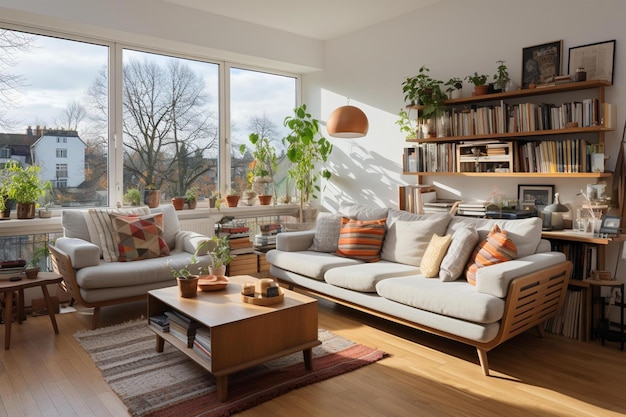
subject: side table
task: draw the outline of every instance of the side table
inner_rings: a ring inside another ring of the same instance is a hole
[[[40,272],[36,279],[27,279],[24,274],[18,275],[14,275],[22,278],[18,281],[10,281],[8,278],[0,281],[0,293],[3,293],[5,298],[4,320],[5,328],[5,350],[10,349],[10,341],[13,316],[13,293],[17,290],[18,296],[18,323],[21,324],[23,315],[24,305],[24,289],[34,287],[41,287],[55,334],[59,334],[55,316],[54,307],[48,292],[47,285],[61,283],[63,279],[61,275],[53,272]]]
[[[612,280],[586,280],[593,287],[604,287],[619,288],[622,299],[620,303],[620,322],[618,331],[609,329],[611,328],[610,317],[606,315],[604,309],[606,304],[600,295],[597,299],[602,300],[600,306],[601,306],[600,325],[593,330],[600,336],[603,345],[605,341],[615,341],[620,342],[620,348],[623,352],[626,336],[624,333],[624,305],[623,301],[624,293],[624,282],[614,279]],[[592,325],[595,325],[593,318],[593,306],[592,309]]]

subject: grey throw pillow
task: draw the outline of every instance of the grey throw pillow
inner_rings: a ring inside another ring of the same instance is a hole
[[[473,226],[463,226],[457,228],[452,236],[452,241],[440,265],[439,276],[440,280],[445,282],[454,281],[460,277],[464,270],[469,258],[477,244],[479,240],[479,234]]]
[[[308,250],[320,252],[333,253],[337,251],[340,232],[342,215],[341,214],[327,213],[319,213],[316,222],[315,234],[312,245],[311,245]]]

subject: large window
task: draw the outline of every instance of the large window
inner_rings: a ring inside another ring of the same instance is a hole
[[[160,190],[165,201],[195,188],[201,199],[217,191],[225,192],[234,188],[240,191],[245,190],[251,155],[239,152],[239,146],[248,142],[249,133],[257,133],[272,140],[282,161],[285,153],[280,139],[286,134],[282,121],[296,106],[298,79],[295,75],[270,73],[197,58],[156,51],[140,50],[114,43],[49,32],[28,33],[10,28],[0,29],[0,147],[4,156],[26,165],[35,164],[42,166],[42,177],[53,185],[52,201],[56,207],[112,206],[123,200],[122,195],[131,188],[143,189],[151,185]],[[278,187],[277,195],[285,194],[289,187],[285,181],[287,167],[282,163],[274,179]],[[232,121],[226,128],[224,120]]]

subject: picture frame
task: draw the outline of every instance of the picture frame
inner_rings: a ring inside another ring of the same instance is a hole
[[[600,42],[573,47],[569,48],[568,61],[568,74],[572,74],[579,68],[584,68],[586,75],[586,80],[605,80],[613,84],[614,64],[615,49],[616,41],[610,40],[608,41]]]
[[[523,48],[522,59],[522,88],[528,88],[532,84],[539,86],[544,85],[548,85],[555,82],[555,77],[561,75],[562,63],[562,50],[563,40]]]
[[[554,194],[554,185],[518,184],[518,201],[520,210],[529,210],[536,209],[538,212],[542,212],[545,207],[553,202]]]
[[[603,216],[599,232],[601,235],[616,236],[619,234],[620,222],[620,216],[615,216],[607,215]]]

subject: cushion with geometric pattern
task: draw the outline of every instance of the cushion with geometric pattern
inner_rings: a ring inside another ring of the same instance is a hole
[[[127,216],[115,214],[111,214],[111,218],[114,229],[114,234],[119,250],[120,255],[118,260],[121,262],[155,258],[169,255],[170,251],[163,237],[163,213],[158,213],[145,216]]]

